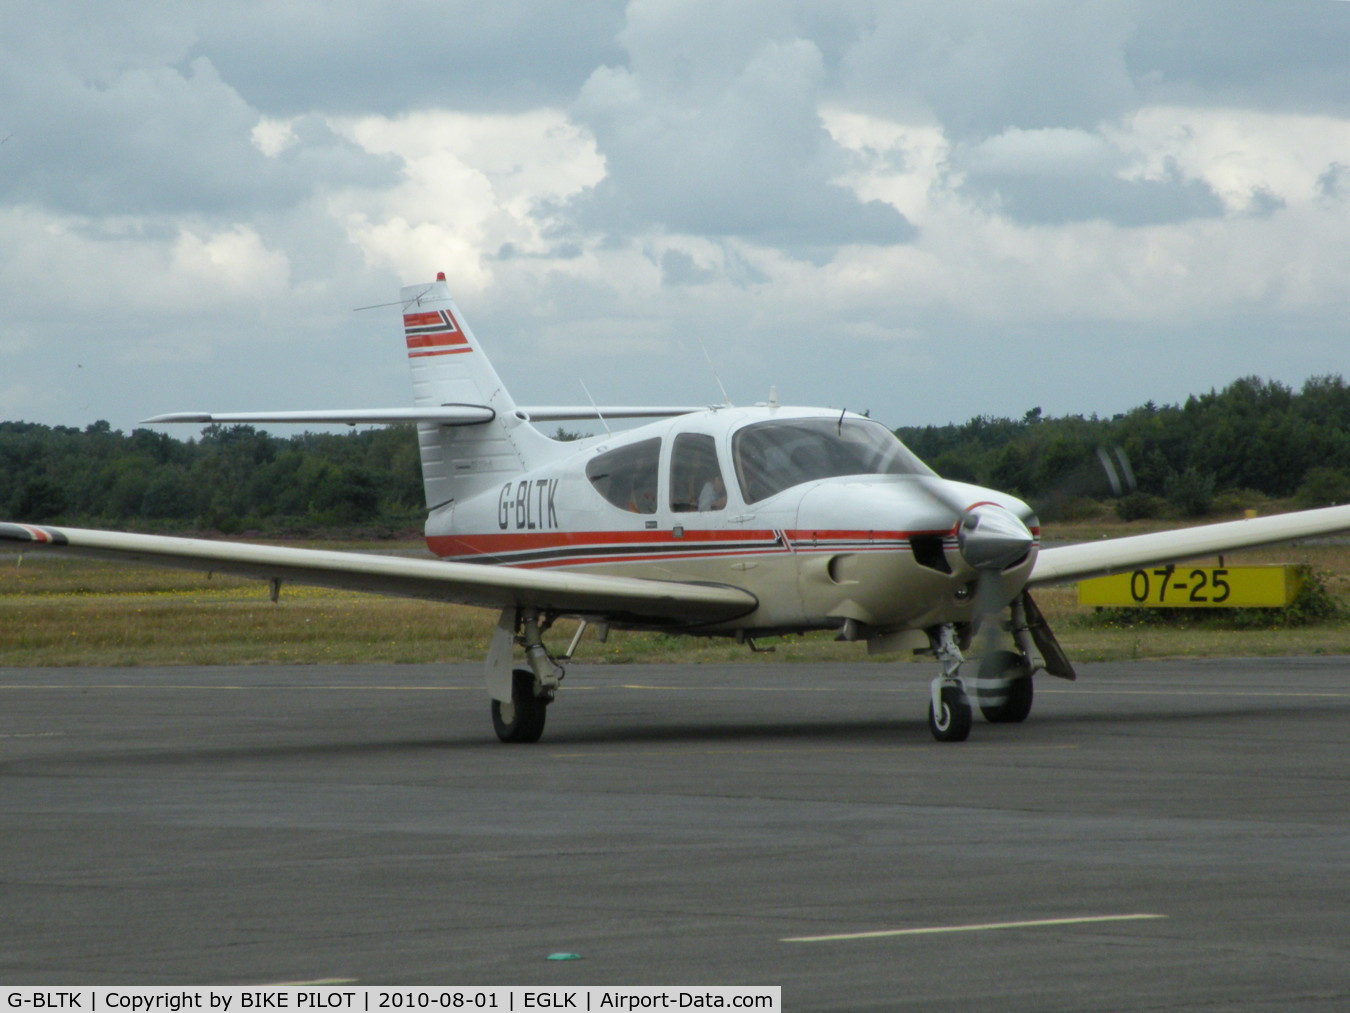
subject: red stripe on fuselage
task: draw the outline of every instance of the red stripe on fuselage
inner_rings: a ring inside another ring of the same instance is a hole
[[[488,557],[507,565],[535,568],[621,562],[666,561],[751,556],[787,552],[833,552],[908,551],[908,539],[919,532],[883,531],[788,531],[781,533],[771,530],[734,531],[722,530],[686,530],[678,538],[671,530],[645,531],[493,533],[427,537],[428,549],[441,558],[461,560]]]

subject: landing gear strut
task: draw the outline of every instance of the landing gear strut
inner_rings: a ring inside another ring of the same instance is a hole
[[[964,741],[969,736],[973,717],[971,704],[958,673],[964,659],[956,640],[954,627],[948,623],[929,632],[931,648],[942,666],[942,674],[932,681],[928,718],[930,730],[936,740],[946,742]]]

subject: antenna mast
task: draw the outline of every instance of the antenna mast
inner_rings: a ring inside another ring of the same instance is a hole
[[[723,401],[723,405],[728,408],[732,407],[732,403],[719,376],[705,345],[700,335],[697,340],[714,379],[721,393]]]

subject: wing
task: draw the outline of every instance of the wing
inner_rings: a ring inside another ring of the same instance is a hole
[[[635,623],[686,627],[733,619],[753,611],[759,603],[753,594],[735,587],[521,569],[502,566],[285,547],[61,527],[0,523],[0,548],[46,550],[124,562],[138,562],[281,581],[498,608],[522,607]]]
[[[1029,582],[1029,586],[1062,583],[1207,555],[1274,544],[1350,530],[1350,505],[1160,532],[1067,546],[1041,548]]]

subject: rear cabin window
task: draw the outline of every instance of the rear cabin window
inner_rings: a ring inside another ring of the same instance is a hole
[[[798,484],[837,476],[880,474],[935,474],[881,424],[858,419],[815,418],[764,422],[746,426],[734,434],[732,446],[735,471],[746,503],[754,503]]]
[[[676,437],[673,446],[671,464],[670,507],[673,512],[702,512],[717,511],[725,508],[727,500],[725,483],[718,462],[714,437],[703,434],[682,433]]]
[[[621,509],[640,514],[656,513],[657,497],[658,467],[661,444],[660,438],[653,438],[603,453],[592,459],[586,466],[586,477],[605,500]]]

